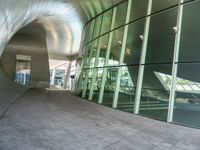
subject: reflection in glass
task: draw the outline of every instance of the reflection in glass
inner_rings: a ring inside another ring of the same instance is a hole
[[[154,13],[160,11],[164,9],[170,8],[170,7],[178,5],[179,1],[180,0],[153,0],[152,9],[152,13]]]
[[[104,87],[103,101],[103,105],[105,105],[111,107],[112,107],[114,93],[116,86],[116,81],[118,68],[116,67],[110,67],[106,68],[107,70],[106,79],[106,83]]]
[[[163,75],[171,75],[171,73],[172,65],[158,64],[160,65],[147,65],[145,66],[143,83],[142,88],[141,101],[140,106],[140,110],[139,114],[145,116],[153,118],[160,120],[166,121],[167,120],[168,108],[169,96],[169,92],[165,85],[163,84],[159,78],[158,74]],[[170,85],[169,81],[166,80],[166,83]]]
[[[125,2],[117,6],[117,11],[116,15],[115,28],[119,27],[125,24],[127,11],[127,1],[125,1]]]
[[[91,47],[92,44],[90,43],[86,45],[85,49],[84,62],[83,60],[84,64],[84,68],[88,68],[89,64],[89,59],[90,55],[91,51],[90,53]]]
[[[103,67],[105,64],[105,60],[108,46],[108,42],[109,34],[107,34],[103,36],[102,37],[100,49],[100,53],[98,63],[98,67]]]
[[[175,25],[176,27],[177,13],[177,7],[152,16],[151,19],[150,25],[148,42],[147,49],[146,59],[146,63],[161,63],[172,62],[173,58],[173,54],[175,38],[175,35],[172,30]]]
[[[97,40],[93,41],[91,45],[92,45],[91,48],[92,49],[88,49],[89,51],[88,50],[87,63],[87,68],[93,68],[94,66],[96,56],[98,44],[99,39],[95,39]]]
[[[111,51],[109,59],[108,66],[114,66],[118,65],[119,61],[118,63],[119,59],[121,50],[122,41],[123,39],[124,27],[122,27],[114,31],[112,32],[114,32],[113,35],[113,39],[112,44]]]
[[[197,18],[199,18],[200,10],[200,1],[195,1],[184,5],[183,10],[183,20],[182,27],[181,38],[179,58],[179,62],[189,62],[200,61],[200,53],[199,49],[200,45],[199,38],[200,40],[200,20]]]
[[[75,85],[75,90],[74,88],[75,93],[79,96],[81,96],[83,88],[83,80],[85,77],[83,76],[85,76],[84,72],[86,71],[83,70],[78,70],[78,72],[75,78],[75,82],[76,80]]]
[[[93,94],[93,101],[97,103],[98,103],[99,94],[101,86],[102,77],[103,73],[103,69],[105,68],[94,68],[94,74],[92,75],[95,75],[94,89]]]
[[[199,119],[200,111],[200,70],[199,72],[200,64],[198,63],[192,63],[188,64],[179,64],[178,66],[178,70],[177,81],[178,86],[181,86],[182,90],[177,89],[176,92],[176,97],[175,101],[174,110],[173,122],[189,126],[197,128],[200,128],[200,117]]]
[[[131,12],[130,21],[134,21],[141,18],[146,16],[148,4],[148,0],[133,0],[132,5]]]
[[[89,31],[88,36],[88,41],[87,39],[88,42],[92,40],[94,29],[95,19],[94,19],[90,22],[89,23],[88,27],[89,25],[89,30],[88,33]]]
[[[135,97],[135,93],[137,81],[138,71],[138,66],[124,66],[126,67],[122,67],[122,72],[120,82],[120,89],[119,93],[117,109],[119,109],[128,112],[133,113],[134,101]]]
[[[87,69],[83,69],[81,73],[82,77],[81,75],[81,78],[78,79],[80,79],[79,82],[79,86],[80,92],[79,90],[80,94],[80,97],[82,95],[84,87],[84,85],[86,78],[86,73]]]
[[[112,9],[108,11],[103,14],[102,26],[101,31],[101,35],[109,31],[111,26],[112,17],[113,9]]]
[[[82,88],[86,88],[86,94],[85,98],[88,99],[89,98],[89,94],[92,80],[93,73],[93,69],[86,69],[85,74],[85,78],[84,80],[85,85],[87,86]],[[88,80],[86,81],[86,79],[88,77]],[[85,81],[86,82],[87,82],[86,84]],[[87,76],[87,77],[86,77],[86,76]]]
[[[102,16],[104,15],[102,15],[98,16],[95,20],[95,25],[94,30],[93,39],[99,36],[100,35],[102,20]]]
[[[125,52],[124,61],[127,65],[130,64],[139,64],[140,60],[141,51],[142,45],[142,40],[140,39],[140,35],[143,35],[145,20],[146,19],[142,19],[142,20],[131,23],[129,26],[128,36],[126,44],[126,48]]]

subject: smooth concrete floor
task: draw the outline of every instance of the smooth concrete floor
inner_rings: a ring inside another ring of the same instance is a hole
[[[77,97],[69,92],[65,91],[56,91],[31,89],[20,97],[14,106],[7,112],[5,116],[0,122],[0,150],[200,150],[200,130],[174,125],[137,116],[127,113],[115,110],[89,102]]]

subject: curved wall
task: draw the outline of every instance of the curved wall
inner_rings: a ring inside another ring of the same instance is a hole
[[[35,25],[34,26],[30,26],[25,29],[21,30],[15,35],[13,37],[6,46],[6,47],[1,57],[0,62],[1,60],[0,67],[0,116],[16,101],[19,96],[29,88],[45,88],[49,87],[49,75],[49,62],[46,41],[45,37],[46,31],[39,26]],[[14,82],[15,78],[16,68],[16,55],[26,55],[31,56],[31,83],[30,87],[22,86]],[[34,31],[41,32],[39,33],[43,36],[38,37],[36,33],[36,36]],[[32,33],[26,31],[32,30]]]
[[[21,94],[27,90],[27,87],[22,86],[15,83],[8,78],[7,77],[4,72],[4,71],[1,61],[0,64],[0,90],[1,88],[0,93],[0,119],[4,113],[9,107]]]
[[[124,111],[164,121],[172,122],[198,128],[200,127],[200,120],[198,116],[200,115],[200,69],[199,44],[199,25],[200,21],[197,16],[200,12],[200,2],[196,0],[167,0],[163,1],[157,0],[127,0],[120,4],[111,8],[97,16],[86,25],[85,32],[85,37],[80,52],[83,58],[82,63],[82,69],[78,75],[76,92],[82,97],[98,103]]]
[[[45,88],[49,87],[50,78],[49,71],[49,62],[47,48],[46,42],[45,38],[41,38],[32,34],[21,33],[19,32],[13,37],[7,45],[2,55],[1,60],[3,65],[5,69],[5,72],[8,78],[14,81],[15,77],[16,69],[16,55],[27,55],[31,57],[31,87],[41,88]],[[39,32],[45,37],[46,32],[43,29]]]

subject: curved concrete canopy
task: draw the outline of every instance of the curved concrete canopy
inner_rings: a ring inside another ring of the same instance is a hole
[[[41,24],[45,28],[46,32],[46,37],[47,47],[50,54],[63,56],[63,55],[67,56],[76,55],[78,52],[81,39],[82,32],[84,24],[90,19],[100,13],[104,10],[118,3],[123,0],[16,0],[0,0],[1,5],[0,6],[0,57],[5,47],[5,46],[12,36],[22,28],[33,22]],[[42,36],[39,32],[35,32],[40,36]],[[29,32],[28,30],[25,32]]]

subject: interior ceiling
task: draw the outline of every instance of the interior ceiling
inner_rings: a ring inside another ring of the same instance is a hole
[[[1,5],[0,6],[0,56],[3,51],[5,46],[14,34],[15,34],[19,31],[30,35],[34,34],[46,38],[47,46],[49,53],[53,55],[62,56],[70,56],[78,54],[81,38],[83,28],[85,23],[92,18],[103,11],[118,3],[123,0],[0,0]],[[40,30],[36,28],[34,24],[38,24],[46,30],[46,35],[41,35]],[[28,25],[30,27],[23,28]]]

